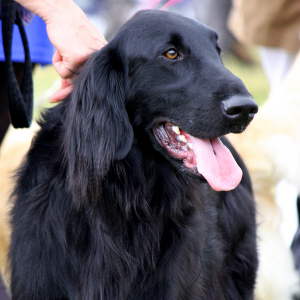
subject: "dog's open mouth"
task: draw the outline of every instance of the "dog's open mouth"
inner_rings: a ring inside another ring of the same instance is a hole
[[[175,125],[170,123],[163,123],[154,127],[154,133],[157,139],[167,151],[169,155],[177,159],[182,160],[186,168],[203,176],[214,190],[219,191],[228,191],[234,189],[240,183],[242,176],[242,172],[240,168],[237,164],[228,148],[224,146],[218,137],[211,139],[202,139],[194,137],[185,132]]]

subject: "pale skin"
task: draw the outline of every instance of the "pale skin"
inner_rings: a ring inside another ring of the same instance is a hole
[[[72,91],[72,84],[80,67],[90,54],[97,50],[101,49],[107,43],[102,34],[100,34],[88,19],[82,10],[71,0],[15,0],[15,1],[42,18],[45,22],[48,35],[51,42],[56,49],[52,60],[55,68],[62,80],[61,90],[60,90],[50,97],[50,102],[57,102],[62,100]]]

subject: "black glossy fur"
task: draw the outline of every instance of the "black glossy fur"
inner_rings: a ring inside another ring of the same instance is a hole
[[[212,138],[243,129],[247,124],[233,125],[222,115],[220,102],[234,95],[249,96],[242,82],[222,65],[215,33],[197,22],[174,14],[148,11],[139,13],[124,26],[109,44],[90,58],[81,72],[70,97],[46,113],[26,159],[18,174],[17,185],[13,196],[12,223],[13,232],[10,254],[12,276],[11,285],[13,300],[46,300],[50,299],[91,300],[191,300],[195,299],[216,300],[252,300],[257,264],[255,211],[249,176],[240,158],[226,140],[223,141],[230,149],[244,173],[241,183],[235,190],[228,192],[214,192],[204,179],[189,173],[180,160],[170,157],[154,137],[152,126],[161,121],[172,122],[190,134],[202,138]],[[176,48],[181,57],[172,61],[163,55],[169,48]]]

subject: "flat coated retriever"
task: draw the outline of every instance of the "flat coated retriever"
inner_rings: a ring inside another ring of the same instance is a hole
[[[157,11],[144,11],[138,13],[123,26],[113,40],[89,59],[80,74],[70,97],[44,114],[41,127],[18,174],[17,185],[13,195],[11,261],[11,287],[13,300],[37,300],[58,299],[85,300],[157,300],[194,299],[223,300],[252,299],[257,265],[255,209],[249,176],[239,156],[225,139],[218,138],[230,132],[242,133],[257,111],[256,104],[241,81],[226,69],[222,63],[216,33],[195,21],[175,14]]]

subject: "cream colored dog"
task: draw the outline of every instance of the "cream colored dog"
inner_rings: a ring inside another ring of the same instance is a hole
[[[0,148],[0,270],[3,276],[6,285],[9,277],[7,270],[7,258],[10,239],[9,221],[9,206],[8,199],[13,187],[13,175],[15,170],[17,169],[30,146],[32,137],[39,126],[34,123],[30,129],[17,129],[10,128]]]
[[[275,188],[280,179],[285,179],[296,186],[300,192],[300,55],[298,55],[294,65],[285,80],[269,98],[265,105],[260,109],[254,120],[242,135],[230,135],[229,139],[242,157],[251,175],[255,197],[257,204],[259,229],[258,233],[259,239],[258,243],[260,263],[257,280],[256,295],[256,300],[291,300],[294,293],[299,293],[299,277],[295,270],[291,251],[284,244],[279,232],[279,227],[281,223],[281,212],[275,201]]]

